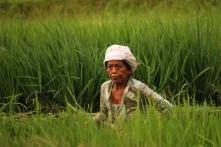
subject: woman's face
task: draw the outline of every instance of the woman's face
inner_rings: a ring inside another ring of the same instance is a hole
[[[113,82],[113,83],[117,84],[121,84],[125,83],[128,79],[130,74],[132,73],[131,69],[128,68],[122,60],[110,60],[112,61],[108,61],[106,67],[109,77]]]

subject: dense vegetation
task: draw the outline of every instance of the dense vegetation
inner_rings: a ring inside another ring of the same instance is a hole
[[[0,127],[0,146],[76,146],[80,147],[95,146],[177,146],[221,146],[221,115],[219,106],[221,102],[221,25],[221,3],[217,0],[187,0],[183,1],[175,0],[82,0],[0,0]],[[152,107],[148,106],[147,112],[136,110],[132,119],[125,121],[120,120],[114,124],[105,123],[99,126],[92,121],[92,112],[98,111],[99,101],[99,92],[101,83],[108,79],[103,64],[104,53],[107,47],[113,44],[119,44],[128,45],[140,63],[134,77],[142,81],[158,92],[174,104],[173,114],[169,117],[161,115]]]
[[[130,15],[137,15],[137,13],[146,14],[150,16],[154,15],[161,16],[173,16],[180,17],[206,15],[211,14],[216,14],[220,13],[221,7],[221,2],[218,0],[182,0],[184,1],[176,0],[120,0],[122,1],[116,0],[0,0],[0,16],[5,19],[14,17],[19,18],[31,19],[36,18],[61,17],[70,17],[78,18],[82,16],[86,16],[97,15],[105,17],[110,14],[120,14],[125,15],[127,12]]]
[[[36,21],[26,21],[12,20],[1,23],[0,34],[1,53],[0,64],[1,68],[0,75],[1,85],[0,89],[2,105],[18,102],[30,106],[36,98],[47,103],[54,100],[63,105],[66,100],[74,102],[76,100],[83,106],[93,105],[97,108],[98,104],[100,84],[106,80],[105,70],[102,64],[105,49],[110,45],[115,43],[127,45],[131,48],[140,63],[140,65],[134,76],[162,93],[170,100],[176,102],[191,97],[192,101],[195,99],[199,102],[206,100],[216,103],[220,103],[221,87],[220,82],[221,72],[220,49],[221,30],[219,26],[219,21],[214,18],[196,18],[188,20],[158,20],[131,18],[125,18],[97,21],[79,21],[60,19],[62,20]]]
[[[22,146],[26,147],[35,146],[72,146],[85,147],[96,146],[101,147],[105,146],[109,147],[116,146],[162,146],[166,147],[177,146],[181,147],[192,146],[211,146],[218,147],[221,143],[221,136],[220,132],[221,128],[220,123],[221,119],[220,112],[205,105],[200,107],[191,107],[187,105],[183,107],[178,107],[174,109],[174,115],[169,119],[160,116],[154,109],[150,109],[147,113],[135,113],[134,118],[125,122],[119,122],[114,125],[108,124],[99,127],[95,125],[90,116],[91,115],[80,112],[76,112],[72,107],[68,108],[66,112],[57,114],[56,116],[52,115],[41,115],[29,116],[21,114],[11,116],[1,115],[0,122],[1,127],[0,130],[0,138],[1,146]]]

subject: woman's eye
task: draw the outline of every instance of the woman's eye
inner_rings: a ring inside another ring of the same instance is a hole
[[[116,65],[116,68],[119,69],[122,67],[120,65]]]
[[[113,68],[116,68],[118,70],[124,67],[122,66],[124,65],[107,65],[107,69],[109,69],[109,70]]]
[[[112,66],[107,66],[108,69],[112,68]]]
[[[117,65],[115,66],[119,69],[123,67],[122,65]]]

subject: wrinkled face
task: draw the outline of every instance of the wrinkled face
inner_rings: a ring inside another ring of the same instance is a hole
[[[112,60],[107,62],[106,67],[108,74],[110,78],[113,82],[113,83],[120,84],[124,83],[128,80],[129,76],[132,72],[130,68],[127,67],[125,63],[121,60]]]

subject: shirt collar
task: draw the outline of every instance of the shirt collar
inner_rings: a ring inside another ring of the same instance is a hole
[[[125,95],[126,94],[131,86],[133,81],[131,77],[130,77],[127,82],[127,84],[124,90],[123,95],[123,100]],[[113,86],[113,82],[111,81],[109,86],[108,93],[108,100],[109,100],[111,93],[112,88]]]

